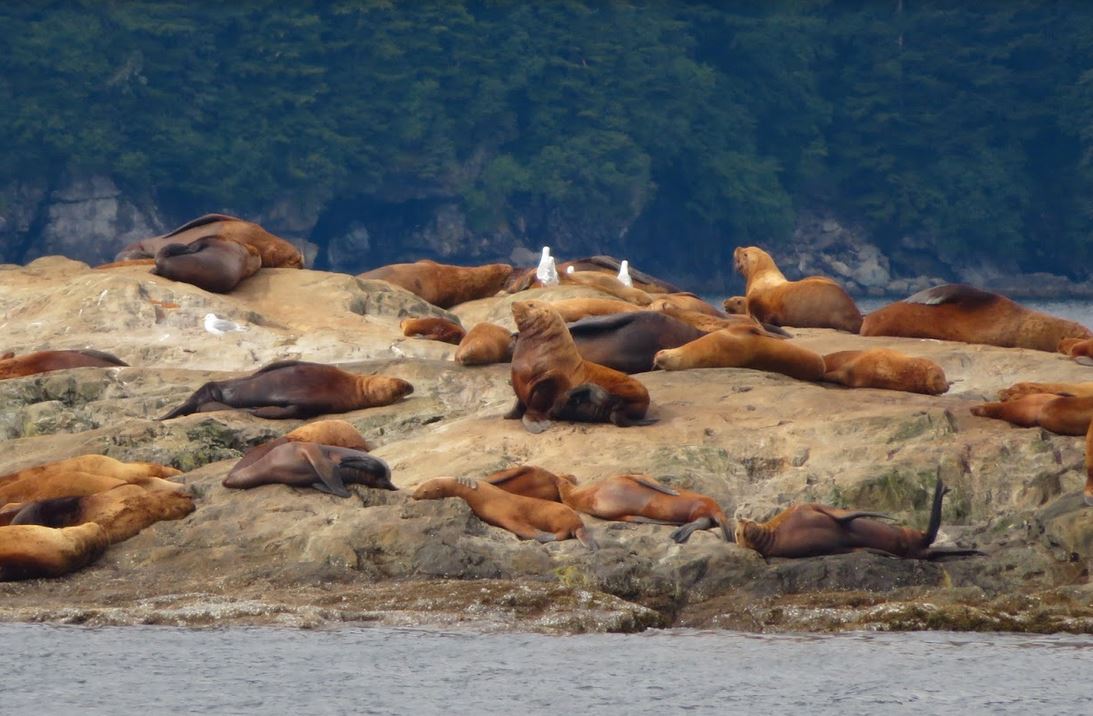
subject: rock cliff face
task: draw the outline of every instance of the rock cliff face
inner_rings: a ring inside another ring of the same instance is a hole
[[[95,271],[78,262],[54,257],[0,269],[3,351],[86,347],[112,351],[132,367],[71,370],[0,382],[0,473],[88,452],[178,466],[198,508],[186,519],[158,524],[110,550],[97,564],[63,579],[0,584],[0,619],[104,623],[275,623],[309,625],[364,620],[558,631],[635,630],[658,624],[750,629],[939,628],[1093,631],[1093,593],[1087,579],[1093,554],[1093,511],[1081,508],[1083,440],[970,416],[969,406],[1017,380],[1079,381],[1092,374],[1060,355],[922,340],[867,338],[820,329],[795,330],[798,343],[821,352],[882,345],[941,363],[954,387],[943,397],[844,388],[743,369],[642,373],[658,423],[645,427],[558,423],[538,436],[501,417],[514,400],[507,365],[466,368],[451,361],[455,346],[402,337],[397,322],[406,315],[459,315],[467,328],[480,319],[503,317],[509,298],[487,299],[444,312],[389,284],[328,272],[263,269],[229,295],[214,295],[152,275],[143,266]],[[474,477],[518,463],[532,463],[588,481],[625,472],[650,472],[672,485],[711,494],[730,514],[764,520],[795,500],[889,512],[901,522],[924,527],[934,480],[940,475],[952,488],[945,505],[941,539],[985,550],[985,557],[937,563],[905,561],[867,553],[771,562],[705,531],[680,546],[668,540],[669,527],[587,520],[602,547],[593,553],[574,541],[541,545],[484,524],[458,499],[414,503],[406,490],[383,492],[352,486],[349,500],[277,484],[241,492],[219,484],[245,449],[303,423],[260,419],[235,411],[198,414],[164,422],[153,420],[202,384],[288,357],[334,363],[354,372],[378,371],[412,381],[414,395],[394,405],[345,414],[391,466],[395,484],[406,489],[442,473]],[[200,325],[208,311],[247,325],[244,333],[210,336]]]

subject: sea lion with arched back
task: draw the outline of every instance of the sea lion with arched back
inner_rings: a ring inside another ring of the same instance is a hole
[[[155,257],[162,248],[169,244],[188,244],[206,236],[213,236],[251,246],[258,251],[261,258],[261,266],[265,268],[303,268],[303,256],[293,244],[268,232],[260,225],[226,214],[206,214],[183,225],[164,235],[144,239],[126,247],[115,257],[115,261],[140,258]]]
[[[55,528],[33,525],[14,525],[0,527],[0,581],[7,581],[45,577],[57,577],[77,570],[91,563],[103,554],[109,543],[107,532],[97,523],[89,522],[75,527]]]
[[[289,360],[272,363],[247,376],[204,384],[181,405],[158,419],[165,420],[194,413],[230,409],[243,409],[259,417],[275,419],[304,418],[327,413],[342,413],[365,408],[389,405],[414,391],[412,385],[405,380],[377,374],[360,375],[344,371],[334,366],[303,361]]]
[[[465,336],[465,331],[458,323],[441,317],[404,318],[399,324],[404,336],[438,341],[458,345]]]
[[[397,490],[390,478],[391,474],[388,465],[382,460],[362,451],[309,442],[286,442],[271,449],[259,458],[241,466],[235,465],[222,482],[226,488],[247,489],[268,484],[283,484],[301,487],[312,487],[320,491],[342,497],[351,496],[344,485],[353,483],[376,489]]]
[[[822,356],[826,368],[823,380],[844,385],[853,388],[875,388],[935,395],[943,394],[950,388],[942,367],[927,358],[909,356],[887,348],[876,348],[867,350],[840,351]]]
[[[971,408],[971,413],[976,416],[1002,420],[1021,427],[1041,427],[1057,434],[1079,436],[1086,435],[1093,417],[1093,396],[1067,396],[1048,393],[1032,393],[1006,401],[981,404]]]
[[[936,339],[1008,347],[1016,347],[1055,352],[1063,338],[1092,338],[1093,334],[1081,324],[1026,308],[1003,296],[962,284],[944,284],[917,293],[905,299],[875,310],[866,317],[861,328],[861,336],[895,336]]]
[[[652,371],[654,355],[661,350],[680,346],[705,334],[698,329],[663,313],[651,311],[638,311],[602,316],[594,316],[566,324],[581,357],[585,360],[630,374]]]
[[[466,366],[484,365],[511,361],[517,335],[504,327],[493,323],[482,322],[473,326],[460,342],[454,357],[455,361]]]
[[[157,252],[152,273],[176,281],[187,283],[214,293],[229,293],[244,279],[256,273],[262,265],[262,260],[257,248],[217,236],[204,236],[188,244],[175,243],[167,244]]]
[[[621,427],[650,423],[644,418],[649,404],[649,393],[640,382],[624,373],[584,360],[581,356],[566,325],[559,314],[544,301],[515,301],[511,307],[519,332],[512,360],[512,384],[517,397],[516,405],[505,418],[521,418],[526,429],[536,433],[546,429],[551,418],[582,421],[611,422]]]
[[[501,291],[513,268],[508,264],[492,264],[470,267],[442,264],[429,260],[421,260],[414,263],[391,264],[359,274],[357,278],[382,280],[401,287],[413,293],[431,304],[445,309],[467,301],[492,296]]]
[[[529,539],[541,542],[560,541],[575,537],[587,548],[596,549],[597,545],[591,533],[574,510],[561,503],[514,494],[484,481],[450,477],[438,477],[427,481],[418,486],[412,496],[416,500],[440,499],[450,497],[460,497],[466,502],[477,517],[488,524],[507,530],[521,539]]]
[[[111,354],[95,350],[85,349],[83,350],[48,350],[19,355],[12,354],[0,359],[0,380],[8,379],[73,368],[90,367],[125,367],[129,365]]]
[[[748,313],[761,322],[793,327],[825,327],[857,333],[862,323],[862,316],[855,303],[843,287],[830,278],[818,276],[807,277],[798,281],[788,281],[768,253],[757,247],[737,247],[734,252],[734,268],[745,278]]]
[[[580,485],[559,482],[557,486],[562,502],[576,510],[602,519],[638,523],[677,525],[678,529],[672,532],[671,538],[678,543],[686,542],[695,530],[720,527],[726,541],[732,541],[728,520],[722,510],[712,498],[699,493],[669,488],[648,475],[638,474],[626,474]]]
[[[654,358],[654,366],[666,370],[680,370],[696,368],[730,367],[745,368],[781,373],[801,380],[818,381],[823,379],[825,368],[823,357],[812,351],[787,340],[766,335],[762,329],[755,326],[743,325],[711,332],[678,348],[659,351]]]
[[[314,421],[299,427],[281,436],[250,448],[236,464],[232,470],[239,470],[258,460],[275,447],[290,442],[310,442],[368,452],[372,449],[366,440],[354,426],[344,420],[332,419]]]
[[[561,498],[558,486],[561,481],[576,485],[576,478],[570,474],[558,475],[539,467],[531,465],[521,465],[492,473],[481,480],[514,494],[551,501],[560,502]]]

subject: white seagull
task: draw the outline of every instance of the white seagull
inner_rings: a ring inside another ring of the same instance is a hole
[[[228,332],[244,331],[247,329],[232,321],[219,318],[213,313],[207,313],[204,317],[204,327],[207,332],[216,335],[222,335]]]
[[[554,258],[550,255],[550,251],[549,247],[543,247],[541,259],[536,271],[536,277],[543,286],[551,286],[559,284],[559,279]]]
[[[617,276],[618,280],[624,285],[628,287],[632,287],[632,280],[629,271],[629,265],[628,260],[624,259],[621,262],[620,269]]]

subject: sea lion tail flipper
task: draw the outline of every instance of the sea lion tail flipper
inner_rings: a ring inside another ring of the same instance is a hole
[[[599,546],[590,528],[586,527],[579,527],[574,532],[574,537],[586,548],[593,551],[598,550]]]
[[[337,466],[327,458],[315,444],[300,444],[300,450],[320,480],[312,485],[317,489],[343,498],[351,496],[337,471]]]
[[[617,410],[612,413],[612,422],[619,427],[647,426],[659,422],[659,419],[647,417],[639,418],[634,418],[627,416],[620,410]]]
[[[543,432],[550,427],[551,421],[545,418],[539,419],[537,420],[529,414],[525,414],[522,419],[523,425],[527,431],[534,434],[538,434]]]
[[[503,417],[503,419],[521,419],[526,411],[526,407],[520,399],[517,398],[513,406]]]
[[[707,517],[702,517],[679,527],[671,533],[670,537],[674,541],[681,544],[687,542],[696,529],[708,529],[716,525],[714,519]]]
[[[929,522],[924,538],[923,546],[926,547],[930,546],[936,538],[937,533],[940,527],[943,497],[950,490],[943,482],[939,474],[936,482],[934,495]]]
[[[813,505],[812,509],[825,515],[844,526],[855,519],[862,518],[869,518],[889,520],[893,519],[891,516],[884,513],[864,511],[853,511],[847,512],[843,510],[834,508],[827,508],[821,505]]]
[[[735,543],[735,536],[733,531],[730,527],[729,522],[724,515],[719,515],[718,522],[726,543]]]
[[[793,338],[794,336],[779,325],[771,323],[761,322],[759,323],[765,331],[772,337],[785,339],[786,338]]]
[[[976,556],[986,556],[987,553],[977,549],[970,548],[948,547],[932,547],[925,552],[925,559],[932,561],[943,561],[947,559],[952,559]]]
[[[1085,356],[1078,356],[1073,358],[1074,362],[1086,366],[1093,366],[1093,357]]]
[[[557,541],[557,537],[555,534],[543,531],[537,531],[535,535],[531,538],[536,541],[542,543],[552,542]]]
[[[223,396],[219,387],[215,382],[209,382],[200,387],[183,403],[157,420],[161,421],[198,412],[203,412],[202,406],[208,403],[223,403]]]
[[[657,480],[644,475],[640,475],[632,474],[625,477],[644,486],[667,495],[674,496],[678,496],[680,492],[657,481]]]

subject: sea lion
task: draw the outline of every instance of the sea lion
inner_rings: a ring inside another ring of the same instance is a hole
[[[728,298],[724,299],[723,304],[724,311],[728,314],[733,315],[748,315],[747,302],[746,296],[733,296]]]
[[[761,322],[793,327],[825,327],[857,333],[862,323],[862,315],[851,297],[838,283],[829,278],[818,276],[807,277],[798,281],[788,281],[767,252],[753,246],[736,248],[734,252],[734,268],[745,278],[748,313]]]
[[[553,301],[549,304],[560,314],[565,322],[570,323],[589,316],[602,315],[611,315],[619,313],[634,312],[642,310],[639,306],[615,298],[579,297]]]
[[[579,486],[563,482],[556,483],[562,502],[577,511],[603,519],[639,523],[679,525],[671,534],[671,538],[678,543],[686,542],[696,529],[709,529],[720,525],[725,541],[733,541],[725,514],[712,498],[698,493],[683,490],[677,491],[661,484],[649,475],[626,474]]]
[[[521,418],[527,431],[537,433],[549,427],[549,418],[598,422],[609,421],[621,427],[650,423],[644,418],[649,404],[648,392],[642,384],[624,373],[584,360],[581,356],[562,318],[547,302],[533,301],[515,301],[511,307],[519,332],[512,360],[512,384],[517,397],[516,405],[505,418]]]
[[[616,277],[621,269],[621,261],[613,256],[598,255],[562,262],[558,267],[560,275],[566,273],[571,266],[575,272],[599,271]],[[631,277],[631,282],[634,287],[650,293],[685,293],[683,289],[669,282],[629,266],[628,272]]]
[[[653,370],[653,357],[660,350],[681,346],[705,334],[701,330],[662,313],[651,311],[638,311],[602,316],[592,316],[566,325],[581,357],[585,360],[630,374]]]
[[[1080,436],[1086,435],[1093,416],[1093,397],[1062,396],[1050,393],[1032,393],[1006,401],[981,404],[970,409],[973,415],[1007,421],[1020,427],[1040,427],[1058,434]]]
[[[887,348],[876,348],[868,350],[840,351],[823,356],[826,370],[822,380],[841,384],[853,388],[876,388],[936,395],[944,393],[950,388],[942,367],[927,358],[909,356]]]
[[[649,293],[640,289],[625,285],[614,276],[596,271],[580,271],[566,272],[559,273],[559,281],[564,284],[574,284],[592,287],[609,294],[623,301],[639,306],[646,306],[653,300]]]
[[[961,284],[944,284],[917,293],[901,301],[890,304],[870,313],[861,326],[861,336],[894,336],[926,338],[1009,347],[1017,347],[1054,352],[1063,338],[1092,338],[1093,333],[1080,324],[1026,308],[1003,296]]]
[[[682,311],[688,311],[718,318],[726,318],[727,314],[713,306],[693,293],[677,293],[659,294],[653,298],[663,305],[672,306]]]
[[[465,336],[465,331],[459,324],[447,319],[436,317],[405,318],[399,323],[405,337],[415,337],[458,345]]]
[[[1073,358],[1078,363],[1084,365],[1093,365],[1093,339],[1069,338],[1064,338],[1059,343],[1057,347],[1058,351]]]
[[[572,484],[576,484],[576,478],[571,475],[557,475],[540,467],[529,465],[521,465],[492,473],[481,480],[511,493],[533,498],[559,502],[561,498],[558,485],[562,481]]]
[[[666,370],[679,370],[695,368],[730,367],[746,368],[781,373],[801,380],[818,381],[823,379],[825,369],[823,357],[810,350],[783,339],[765,335],[762,329],[754,326],[742,325],[712,332],[678,348],[659,351],[654,358],[654,366]]]
[[[488,524],[510,531],[521,539],[533,539],[540,542],[562,541],[571,538],[577,538],[587,548],[596,549],[597,545],[589,529],[585,527],[579,515],[572,509],[564,504],[511,493],[487,482],[456,477],[438,477],[427,481],[418,486],[411,497],[416,500],[460,497],[468,504],[477,517]]]
[[[1080,397],[1093,396],[1093,382],[1071,383],[1050,383],[1028,382],[1018,382],[999,392],[999,401],[1013,400],[1027,395],[1041,393],[1052,393],[1058,395],[1068,395]]]
[[[261,257],[261,266],[267,268],[303,268],[303,257],[299,250],[289,242],[270,233],[257,224],[224,214],[206,214],[183,225],[164,235],[144,239],[126,247],[115,256],[115,261],[140,258],[155,257],[162,248],[169,244],[188,244],[206,236],[214,236],[251,246],[256,249]]]
[[[18,479],[6,480],[0,484],[0,505],[17,502],[29,502],[71,496],[83,496],[103,492],[125,484],[134,484],[150,491],[180,491],[185,489],[183,485],[156,477],[148,476],[132,476],[127,479],[98,474],[75,471],[55,471]]]
[[[214,293],[229,293],[244,279],[256,273],[262,265],[262,258],[255,247],[212,235],[199,238],[189,244],[171,243],[164,246],[157,252],[152,273],[175,281],[184,282]]]
[[[346,372],[334,366],[294,360],[272,363],[247,376],[204,384],[181,405],[158,419],[165,420],[192,413],[229,409],[243,409],[259,417],[275,419],[304,418],[327,413],[341,413],[364,408],[388,405],[413,392],[413,386],[405,380],[377,374],[361,375]]]
[[[181,491],[149,491],[137,485],[124,484],[106,491],[84,496],[70,496],[24,503],[11,521],[12,525],[39,525],[56,528],[69,527],[90,522],[98,523],[106,532],[110,544],[121,542],[137,534],[145,528],[159,521],[181,519],[195,510],[192,496]]]
[[[467,333],[460,342],[454,357],[455,361],[466,366],[510,362],[516,341],[516,335],[506,328],[497,324],[482,322],[473,326]]]
[[[773,337],[789,338],[793,336],[778,325],[761,323],[747,315],[736,315],[714,316],[706,313],[680,308],[676,305],[662,299],[656,299],[646,309],[663,313],[686,323],[698,329],[704,333],[711,333],[718,330],[745,325],[761,327],[766,334]]]
[[[250,448],[231,470],[236,471],[255,462],[275,447],[290,442],[309,442],[367,452],[373,449],[355,427],[346,421],[334,419],[312,421],[281,436]]]
[[[406,289],[430,303],[441,308],[447,308],[463,302],[495,295],[501,290],[512,271],[512,267],[507,264],[491,264],[469,267],[442,264],[429,260],[421,260],[414,263],[393,264],[377,268],[358,275],[358,278],[383,280]]]
[[[102,526],[92,521],[78,526],[59,529],[34,525],[0,526],[0,581],[6,581],[44,577],[57,577],[79,569],[100,557],[109,544],[108,535]]]
[[[225,487],[247,489],[268,484],[283,484],[304,487],[310,486],[320,491],[342,497],[351,496],[344,484],[354,483],[377,489],[397,490],[390,479],[390,469],[384,461],[362,451],[308,442],[288,442],[274,447],[259,458],[243,466],[237,463],[222,482]]]
[[[95,350],[48,350],[19,355],[11,355],[5,358],[0,358],[0,380],[20,377],[59,370],[84,367],[127,367],[127,363],[108,353]]]
[[[123,462],[105,455],[88,454],[33,466],[0,477],[0,487],[15,481],[43,479],[51,475],[62,475],[75,472],[111,477],[126,482],[149,477],[168,478],[183,474],[179,469],[157,463],[141,462]]]
[[[103,270],[135,266],[155,266],[155,257],[142,258],[127,259],[99,264],[93,267],[94,270]]]
[[[736,521],[735,540],[738,545],[755,550],[765,558],[776,557],[795,558],[844,553],[860,550],[874,550],[898,557],[925,560],[981,554],[978,550],[931,547],[940,525],[943,496],[948,490],[939,478],[936,484],[929,524],[926,531],[895,526],[871,518],[885,518],[882,514],[842,509],[813,503],[793,505],[763,524],[742,518]]]

